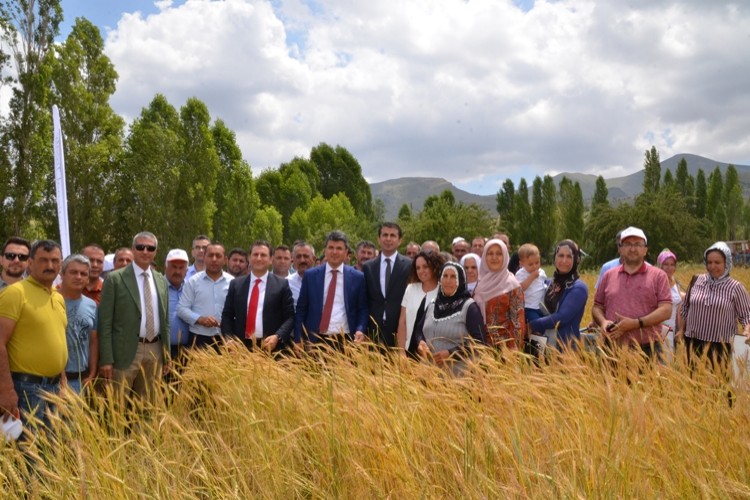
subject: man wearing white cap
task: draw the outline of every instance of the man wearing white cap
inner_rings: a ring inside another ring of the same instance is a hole
[[[648,265],[644,260],[648,250],[646,236],[642,230],[632,226],[623,230],[620,237],[620,245],[622,263],[606,272],[602,278],[596,291],[592,313],[593,320],[599,325],[608,341],[619,346],[639,346],[644,353],[653,358],[658,358],[661,351],[661,323],[670,317],[672,302],[668,279],[665,273],[657,267]]]
[[[169,305],[170,343],[171,360],[177,360],[181,358],[182,352],[189,344],[189,330],[188,326],[177,314],[177,307],[184,288],[184,285],[189,259],[186,251],[182,249],[173,249],[168,252],[166,259],[165,273],[168,283]]]
[[[469,244],[463,237],[459,236],[452,241],[452,253],[456,261],[460,261],[461,258],[469,252],[470,248]]]

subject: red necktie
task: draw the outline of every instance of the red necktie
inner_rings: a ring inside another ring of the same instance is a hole
[[[332,276],[324,306],[319,329],[319,333],[326,333],[329,327],[332,311],[336,291],[337,279],[337,270],[333,269],[331,270]]]
[[[245,339],[254,339],[256,318],[259,299],[259,284],[263,281],[259,278],[255,280],[255,284],[252,290],[247,315],[245,334]]]

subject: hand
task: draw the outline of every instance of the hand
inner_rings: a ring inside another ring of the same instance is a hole
[[[81,386],[83,387],[88,385],[93,382],[93,381],[95,377],[92,375],[87,375],[86,377],[81,380]]]
[[[539,277],[539,273],[540,273],[539,269],[538,269],[528,275],[532,278],[535,279],[536,279]]]
[[[417,348],[417,352],[420,357],[424,358],[428,358],[430,353],[429,351],[429,347],[427,345],[425,341],[420,341]]]
[[[684,341],[684,330],[677,330],[674,335],[674,341],[675,343]]]
[[[262,348],[270,352],[275,349],[279,342],[279,336],[276,334],[268,336],[264,339],[261,344]]]
[[[171,368],[171,362],[169,361],[165,362],[164,361],[162,368],[162,376],[165,376],[170,372]]]
[[[364,333],[360,331],[356,331],[354,337],[354,342],[357,343],[361,343],[367,340],[367,336]]]
[[[110,364],[106,365],[100,366],[99,373],[100,377],[107,380],[111,380],[113,376],[113,364]]]
[[[435,362],[438,366],[444,366],[445,362],[450,358],[450,354],[448,350],[442,350],[435,353],[434,352],[433,358]]]
[[[11,416],[17,419],[20,418],[20,412],[18,408],[18,398],[17,394],[13,388],[12,388],[7,392],[0,394],[0,412],[2,412],[2,421],[6,422]]]
[[[196,323],[202,326],[207,327],[218,327],[221,325],[220,324],[214,317],[210,316],[200,316],[196,322]]]

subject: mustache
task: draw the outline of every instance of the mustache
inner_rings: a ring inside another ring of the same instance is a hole
[[[46,269],[42,272],[44,273],[47,274],[45,273],[57,274],[55,270],[53,269]]]

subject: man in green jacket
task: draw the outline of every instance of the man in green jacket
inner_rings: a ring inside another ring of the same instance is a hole
[[[151,232],[141,232],[134,237],[132,249],[134,260],[130,265],[110,273],[104,283],[98,314],[100,345],[100,377],[112,380],[124,390],[131,390],[142,399],[153,401],[155,386],[168,362],[169,338],[167,281],[163,275],[151,269],[157,248],[157,238]]]

